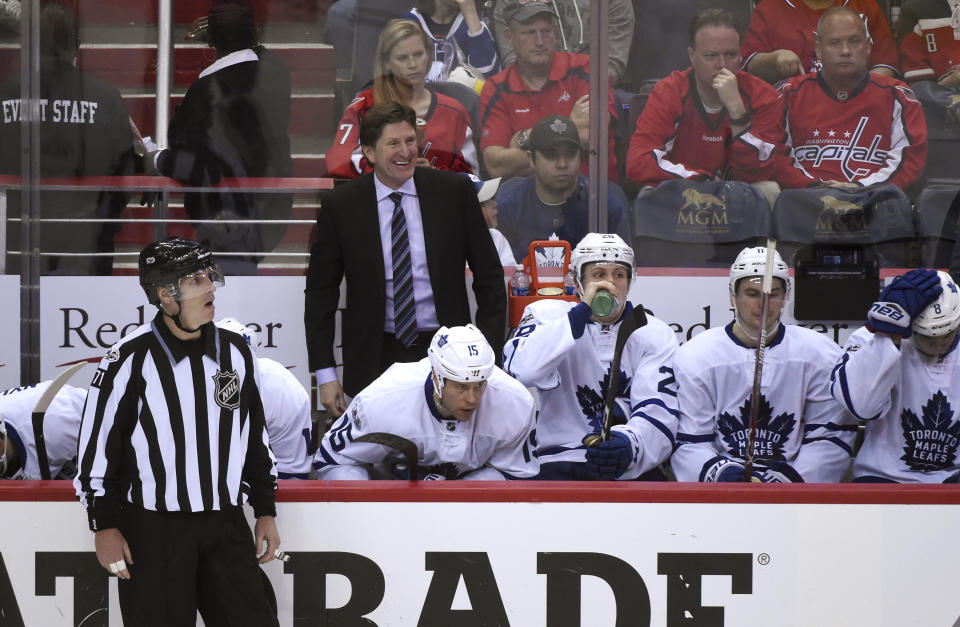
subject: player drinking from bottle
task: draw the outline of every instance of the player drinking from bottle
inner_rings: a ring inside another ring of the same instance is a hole
[[[620,479],[663,478],[657,468],[673,450],[676,428],[677,403],[672,362],[678,344],[673,331],[663,322],[639,311],[637,317],[627,295],[634,272],[634,251],[616,234],[589,233],[574,249],[571,259],[576,277],[580,304],[559,300],[538,300],[527,307],[515,333],[504,349],[504,368],[524,384],[539,390],[540,406],[538,433],[541,479]],[[621,424],[612,428],[609,440],[591,448],[583,444],[584,437],[601,431],[618,334],[622,324],[638,324],[622,348],[613,412]]]
[[[723,328],[712,328],[697,335],[677,351],[675,366],[680,412],[676,448],[670,464],[679,481],[724,482],[745,481],[745,465],[751,428],[751,405],[758,402],[754,444],[753,482],[839,482],[849,465],[856,428],[854,420],[831,398],[828,386],[831,366],[839,354],[839,347],[822,334],[794,325],[781,324],[780,317],[791,290],[788,268],[778,253],[774,253],[767,317],[763,325],[766,350],[763,355],[759,398],[753,398],[757,341],[761,325],[762,281],[767,253],[765,246],[741,250],[730,270],[729,291],[735,319]]]
[[[865,439],[853,466],[853,480],[857,482],[919,483],[956,482],[958,477],[957,447],[960,440],[960,421],[957,417],[957,408],[960,404],[960,380],[956,347],[960,320],[960,290],[948,273],[918,268],[898,277],[884,290],[868,312],[866,325],[850,336],[832,378],[831,389],[835,398],[842,402],[860,419],[866,421]]]

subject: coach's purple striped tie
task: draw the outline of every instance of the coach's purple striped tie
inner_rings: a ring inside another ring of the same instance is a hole
[[[417,334],[417,324],[413,288],[412,265],[405,218],[401,204],[403,193],[395,192],[388,195],[395,205],[392,221],[392,252],[393,274],[394,316],[395,335],[404,347],[409,348],[415,341]]]

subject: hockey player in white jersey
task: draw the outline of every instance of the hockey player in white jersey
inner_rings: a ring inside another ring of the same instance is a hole
[[[52,382],[45,381],[31,386],[11,388],[0,393],[0,478],[39,480],[41,475],[32,419],[32,413],[40,397]],[[51,478],[68,479],[76,475],[77,444],[81,418],[87,393],[86,389],[64,385],[57,393],[45,412],[43,424],[43,433]]]
[[[867,313],[867,325],[850,335],[832,377],[831,392],[866,424],[865,438],[854,462],[853,481],[860,482],[935,483],[957,481],[958,465],[957,453],[960,431],[957,409],[960,405],[960,358],[956,349],[960,319],[960,291],[949,274],[928,269],[909,271],[889,284]]]
[[[417,445],[421,479],[454,479],[499,480],[507,478],[528,478],[537,474],[535,404],[527,389],[495,366],[495,353],[477,328],[469,324],[461,327],[441,327],[432,338],[427,358],[411,363],[396,363],[354,398],[343,415],[324,436],[313,461],[317,479],[407,478],[406,467],[397,453],[383,445],[354,441],[361,436],[372,433],[388,433],[408,439]]]
[[[540,400],[538,427],[540,479],[573,479],[632,480],[652,471],[645,479],[663,479],[658,466],[668,458],[675,444],[677,405],[672,359],[678,344],[672,328],[648,314],[646,323],[631,334],[623,348],[614,412],[622,423],[612,428],[610,440],[588,448],[582,443],[585,437],[601,430],[617,333],[626,315],[632,315],[633,305],[626,298],[635,271],[633,250],[616,234],[589,233],[577,244],[571,256],[581,303],[558,300],[537,300],[526,308],[517,329],[504,348],[504,368],[525,385],[537,388]],[[617,305],[608,316],[598,317],[590,308],[599,290],[605,290],[615,297]]]
[[[787,267],[778,253],[774,255],[773,282],[764,329],[766,335],[754,452],[754,465],[751,481],[776,482],[838,482],[849,466],[856,429],[855,420],[830,396],[829,383],[831,368],[841,349],[824,335],[799,326],[782,324],[779,318],[792,288]],[[676,448],[670,463],[678,481],[725,482],[745,481],[745,460],[748,446],[757,339],[760,327],[762,284],[767,250],[764,246],[741,250],[730,270],[729,293],[736,318],[726,326],[703,331],[678,349],[675,361],[680,414]]]
[[[278,479],[309,479],[313,454],[312,423],[310,397],[303,385],[280,362],[264,357],[257,357],[258,371],[258,386],[260,390],[270,445],[276,459]],[[240,334],[255,354],[259,344],[256,332],[233,318],[223,318],[215,323],[219,326]]]

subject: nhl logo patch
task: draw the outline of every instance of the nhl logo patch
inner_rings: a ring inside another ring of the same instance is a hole
[[[356,406],[352,409],[352,422],[354,426],[358,431],[362,430],[362,425],[358,410]]]
[[[240,384],[239,377],[236,370],[225,372],[218,370],[212,378],[215,384],[215,400],[217,404],[224,409],[235,410],[239,408],[240,400]]]
[[[119,360],[119,352],[115,347],[111,347],[106,354],[104,358],[106,362],[115,362]]]

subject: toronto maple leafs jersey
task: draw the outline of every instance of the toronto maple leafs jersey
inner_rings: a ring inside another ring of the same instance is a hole
[[[87,394],[85,389],[64,385],[57,393],[44,415],[43,431],[51,478],[72,478],[76,471],[74,460],[77,453],[77,443],[83,409]],[[0,415],[5,423],[7,435],[17,452],[20,468],[13,474],[13,478],[36,480],[41,479],[32,419],[34,407],[51,382],[45,381],[29,386],[12,388],[0,392]]]
[[[866,421],[865,439],[855,459],[853,471],[854,479],[880,478],[903,483],[939,483],[956,473],[958,466],[957,453],[960,431],[957,409],[960,404],[960,357],[955,347],[939,362],[924,361],[910,339],[903,340],[899,350],[889,337],[874,334],[864,327],[850,335],[832,378],[831,392],[859,418]]]
[[[508,477],[528,478],[538,474],[539,466],[534,454],[536,443],[535,404],[529,392],[520,384],[495,367],[489,378],[480,402],[472,417],[467,422],[441,416],[435,403],[430,362],[426,358],[414,363],[396,363],[352,400],[346,411],[323,437],[314,458],[316,477],[324,480],[389,478],[391,465],[404,460],[399,453],[383,445],[354,441],[361,436],[372,433],[386,433],[400,436],[416,443],[420,467],[426,469],[444,467],[447,478],[496,480]]]
[[[539,390],[540,406],[537,433],[540,463],[564,462],[585,463],[584,435],[600,432],[610,378],[610,368],[620,323],[604,324],[588,321],[580,334],[575,333],[574,316],[589,316],[589,305],[558,300],[539,300],[527,306],[515,333],[504,348],[504,368],[522,383]],[[627,418],[626,424],[613,427],[628,436],[633,448],[632,464],[618,479],[634,479],[665,461],[674,447],[677,419],[677,402],[672,360],[678,345],[674,331],[662,321],[648,315],[646,324],[632,333],[624,346],[620,366],[621,372],[616,399],[617,411]],[[628,301],[626,313],[633,308]]]
[[[311,468],[313,450],[310,397],[303,386],[285,366],[271,359],[260,357],[258,361],[258,382],[261,394],[268,437],[276,459],[278,478],[308,478]]]
[[[856,432],[855,420],[830,396],[829,379],[832,365],[839,356],[840,348],[822,334],[798,326],[782,324],[764,353],[758,417],[754,451],[755,463],[762,468],[764,460],[786,463],[796,471],[805,482],[838,482],[848,467]],[[678,350],[675,363],[680,413],[676,450],[670,460],[678,481],[703,481],[705,471],[721,456],[731,459],[744,459],[748,445],[756,347],[747,347],[734,335],[732,322],[725,327],[710,329],[699,334]]]

